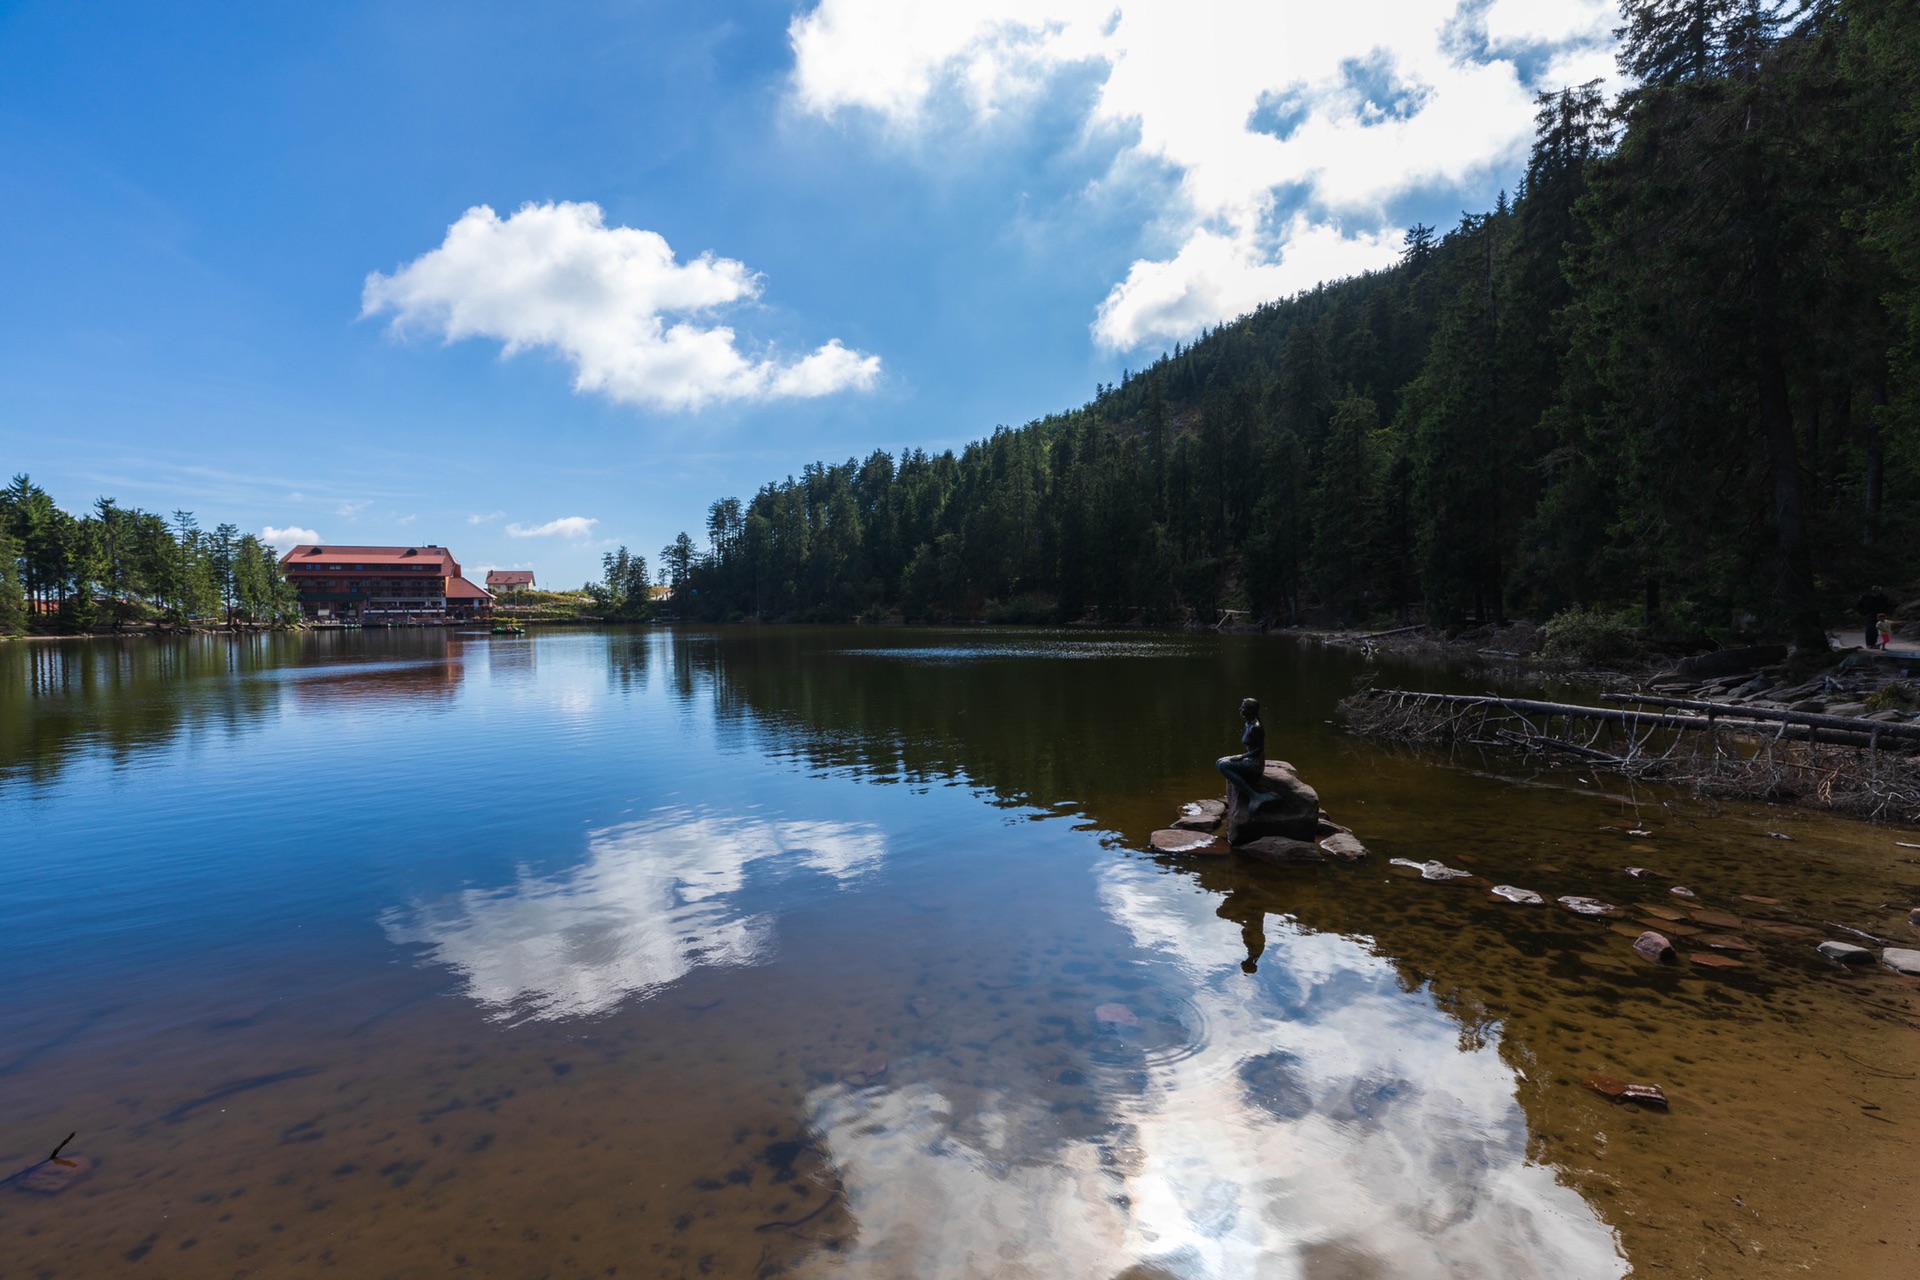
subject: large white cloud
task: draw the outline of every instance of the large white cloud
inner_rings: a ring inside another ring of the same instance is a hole
[[[1390,207],[1411,195],[1445,193],[1517,166],[1529,142],[1534,92],[1611,74],[1612,0],[1471,0],[1455,6],[1428,0],[1357,0],[1337,5],[1295,0],[987,0],[824,0],[792,21],[795,101],[821,116],[852,109],[873,113],[897,130],[914,131],[1000,116],[1035,100],[1062,74],[1091,68],[1100,85],[1080,126],[1086,133],[1121,140],[1115,175],[1142,161],[1179,175],[1174,201],[1151,230],[1172,252],[1136,262],[1100,307],[1093,332],[1111,350],[1186,335],[1288,291],[1392,262],[1400,244]]]
[[[711,319],[716,309],[758,298],[762,281],[741,262],[705,254],[681,264],[664,238],[648,230],[607,226],[598,204],[564,202],[526,205],[504,220],[486,205],[470,209],[450,227],[442,244],[390,274],[370,273],[363,289],[363,316],[391,314],[393,330],[436,332],[449,342],[477,336],[500,340],[507,355],[538,347],[551,348],[574,365],[576,390],[603,394],[614,400],[669,409],[694,409],[719,401],[819,396],[873,386],[880,373],[880,358],[849,349],[835,339],[796,361],[742,353],[734,329]]]
[[[1099,1024],[1088,1010],[1084,1089],[1105,1113],[1095,1134],[1063,1137],[1076,1099],[1051,1053],[1023,1066],[1017,1043],[995,1053],[995,1086],[952,1081],[937,1054],[894,1060],[886,1088],[828,1085],[809,1092],[812,1126],[832,1156],[857,1233],[847,1247],[807,1260],[804,1276],[953,1278],[1149,1275],[1194,1280],[1343,1274],[1434,1280],[1469,1275],[1495,1280],[1617,1280],[1628,1271],[1615,1234],[1551,1166],[1532,1162],[1514,1074],[1492,1042],[1473,1049],[1426,992],[1404,990],[1392,966],[1360,941],[1271,918],[1259,984],[1241,974],[1242,938],[1215,915],[1216,897],[1131,859],[1102,866],[1100,897],[1112,918],[1160,961],[1160,982],[1126,996],[1137,1025]],[[1004,1037],[991,1015],[986,1027],[955,1027],[952,1039]]]
[[[767,916],[743,914],[735,903],[754,863],[795,864],[849,882],[880,863],[886,848],[878,830],[865,824],[816,821],[770,822],[666,810],[649,819],[590,832],[585,862],[560,876],[522,873],[511,887],[473,890],[385,913],[381,922],[393,941],[425,945],[432,959],[463,975],[468,995],[498,1018],[562,1019],[607,1013],[630,997],[649,995],[699,967],[751,965],[766,950],[773,923]]]

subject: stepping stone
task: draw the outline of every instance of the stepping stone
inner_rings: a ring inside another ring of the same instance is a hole
[[[1661,920],[1656,918],[1644,921],[1644,925],[1677,937],[1690,937],[1701,932],[1696,926],[1678,922]]]
[[[1817,950],[1824,957],[1839,964],[1853,966],[1871,964],[1874,956],[1867,948],[1845,942],[1829,940],[1819,944]]]
[[[1888,947],[1884,949],[1881,956],[1882,965],[1904,975],[1920,977],[1920,950]]]
[[[1559,905],[1576,914],[1591,917],[1609,916],[1623,914],[1619,908],[1593,898],[1574,895],[1560,897],[1557,901]]]
[[[1697,894],[1689,888],[1682,886],[1675,886],[1670,889],[1670,893],[1676,896],[1688,899],[1696,898]]]
[[[1176,854],[1202,854],[1223,855],[1228,851],[1226,845],[1211,834],[1186,830],[1164,829],[1153,832],[1150,838],[1150,845],[1157,852]]]
[[[1726,929],[1739,928],[1743,923],[1739,917],[1724,912],[1696,907],[1689,912],[1695,921],[1716,928]]]
[[[1735,969],[1744,967],[1743,962],[1726,956],[1712,953],[1690,953],[1688,957],[1690,963],[1697,967],[1711,969]]]
[[[1436,860],[1419,863],[1406,859],[1390,859],[1390,865],[1402,867],[1415,871],[1425,880],[1442,882],[1473,878],[1473,872],[1452,868]]]
[[[1491,895],[1513,903],[1527,905],[1544,905],[1545,899],[1535,891],[1510,885],[1500,884],[1491,889]]]
[[[1670,921],[1681,921],[1686,918],[1685,913],[1676,908],[1650,903],[1638,905],[1635,909],[1649,915]]]

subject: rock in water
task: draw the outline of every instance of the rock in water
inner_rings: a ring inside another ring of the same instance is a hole
[[[1675,951],[1668,939],[1659,933],[1650,930],[1640,934],[1632,944],[1633,950],[1644,958],[1655,963],[1662,963],[1670,961],[1675,957]]]
[[[1212,835],[1204,832],[1176,829],[1162,829],[1151,833],[1150,845],[1157,852],[1180,854],[1224,854],[1228,850]]]
[[[1328,855],[1347,861],[1355,861],[1364,860],[1368,855],[1368,849],[1350,832],[1340,831],[1324,837],[1319,842],[1319,848]]]
[[[1202,800],[1188,803],[1182,806],[1180,814],[1171,824],[1173,828],[1182,830],[1212,832],[1217,829],[1225,814],[1225,804],[1216,800]]]
[[[1690,899],[1698,897],[1692,889],[1682,886],[1675,886],[1669,890],[1673,895]]]
[[[1559,904],[1573,913],[1585,916],[1607,916],[1620,914],[1619,908],[1593,898],[1581,896],[1563,896],[1557,900]]]
[[[1668,1108],[1668,1102],[1664,1094],[1657,1086],[1632,1083],[1607,1075],[1594,1075],[1583,1079],[1583,1085],[1604,1097],[1617,1102],[1632,1102],[1661,1109]]]
[[[1845,965],[1863,965],[1872,963],[1872,953],[1866,948],[1840,941],[1824,941],[1818,945],[1817,949],[1821,955],[1837,963]]]
[[[1914,908],[1910,913],[1908,922],[1911,927],[1920,928],[1920,908]]]
[[[1262,788],[1276,796],[1250,813],[1235,788],[1229,784],[1226,801],[1228,842],[1236,847],[1262,837],[1276,836],[1299,841],[1312,841],[1318,836],[1319,800],[1317,792],[1302,780],[1289,762],[1267,760]]]
[[[1743,962],[1727,956],[1710,953],[1690,953],[1688,958],[1691,964],[1697,967],[1712,969],[1732,969],[1744,967]]]
[[[1097,1006],[1093,1013],[1097,1022],[1112,1025],[1134,1027],[1141,1025],[1139,1017],[1125,1004],[1117,1003],[1108,1003]]]
[[[60,1194],[87,1178],[94,1170],[97,1162],[88,1157],[73,1158],[55,1157],[40,1162],[20,1171],[0,1184],[13,1190],[32,1195],[49,1196]]]
[[[1510,885],[1501,884],[1493,886],[1491,895],[1513,903],[1532,905],[1543,905],[1545,900],[1541,895],[1534,891]]]
[[[1388,860],[1390,865],[1411,869],[1419,874],[1425,880],[1442,882],[1472,878],[1473,873],[1449,867],[1439,861],[1415,862],[1408,859],[1397,858]]]
[[[1881,960],[1885,966],[1899,973],[1910,976],[1920,976],[1920,950],[1888,947],[1883,950]]]
[[[1351,834],[1351,829],[1333,821],[1323,812],[1319,817],[1316,828],[1316,835],[1323,839],[1328,836],[1339,834]]]
[[[1235,847],[1237,852],[1274,865],[1291,866],[1323,863],[1326,859],[1314,845],[1305,841],[1278,836],[1262,836]]]

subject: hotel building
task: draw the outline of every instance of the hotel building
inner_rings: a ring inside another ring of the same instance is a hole
[[[282,570],[297,591],[304,613],[310,618],[371,623],[435,622],[477,620],[490,617],[493,601],[489,593],[462,577],[460,565],[445,547],[327,546],[299,545],[281,559]]]

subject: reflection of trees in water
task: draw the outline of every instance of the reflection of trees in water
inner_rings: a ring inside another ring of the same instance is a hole
[[[1048,806],[1132,795],[1206,768],[1217,755],[1236,749],[1238,698],[1255,691],[1269,707],[1269,736],[1282,751],[1287,737],[1327,717],[1325,708],[1347,688],[1327,662],[1309,668],[1291,648],[1241,643],[1241,638],[1038,634],[1013,632],[836,631],[765,628],[675,635],[669,650],[675,694],[688,700],[704,690],[722,721],[751,715],[764,725],[770,754],[797,757],[810,766],[873,778],[962,779],[991,790],[1008,803]],[[1048,656],[1043,647],[1054,646],[1068,656]]]
[[[442,631],[425,629],[364,637],[364,633],[321,632],[79,640],[0,645],[0,781],[52,782],[80,755],[98,753],[120,765],[142,753],[169,746],[188,734],[239,734],[274,713],[288,694],[303,704],[408,700],[445,703],[462,679],[461,640]]]

